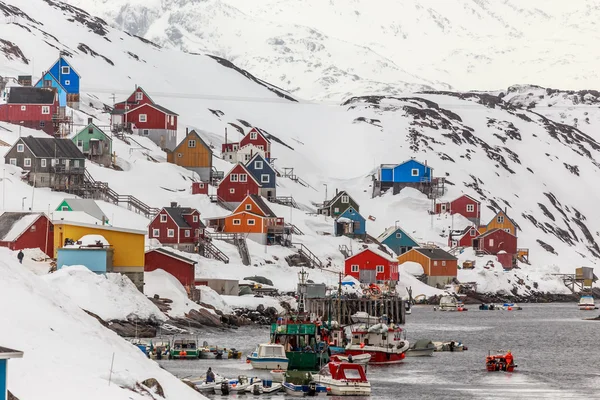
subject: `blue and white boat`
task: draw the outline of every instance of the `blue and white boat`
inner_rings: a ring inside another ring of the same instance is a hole
[[[313,396],[328,396],[328,390],[327,386],[315,382],[311,382],[307,385],[296,385],[292,383],[288,382],[283,382],[283,387],[286,394],[292,396],[296,397]]]
[[[287,370],[289,361],[285,353],[284,345],[276,344],[260,344],[254,352],[246,358],[255,369],[275,370],[273,369]]]

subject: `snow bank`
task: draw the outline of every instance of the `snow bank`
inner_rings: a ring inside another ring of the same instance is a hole
[[[245,308],[255,310],[259,305],[263,305],[265,308],[270,307],[274,307],[280,313],[285,311],[283,307],[279,304],[279,300],[275,298],[271,297],[254,297],[254,295],[235,296],[231,296],[225,295],[226,296],[221,296],[225,303],[232,308]]]
[[[424,270],[420,263],[413,262],[405,262],[399,266],[403,271],[411,275],[415,276],[419,276],[423,274],[424,274]]]
[[[144,273],[144,294],[149,297],[156,295],[160,297],[172,300],[170,305],[171,309],[167,314],[172,317],[182,317],[192,309],[198,310],[202,307],[189,299],[185,288],[174,276],[161,269]]]
[[[10,251],[0,248],[0,304],[4,305],[0,317],[0,345],[24,351],[24,358],[10,360],[8,386],[12,393],[21,399],[72,400],[78,399],[95,400],[148,400],[149,396],[139,394],[135,384],[154,377],[163,388],[166,400],[196,400],[204,398],[145,356],[139,350],[113,332],[105,328],[95,319],[87,314],[68,296],[59,289],[33,274],[12,259]],[[109,386],[109,373],[113,356],[114,360],[111,382]]]
[[[195,286],[202,293],[200,298],[202,303],[211,305],[215,307],[216,309],[221,311],[226,314],[230,314],[233,310],[229,306],[217,292],[211,288],[207,286]]]
[[[72,303],[77,305],[81,308],[97,315],[104,320],[125,320],[138,319],[160,321],[167,320],[164,315],[148,298],[138,291],[130,279],[123,275],[115,273],[111,273],[104,275],[96,274],[83,266],[64,267],[55,273],[43,276],[42,279],[71,299]]]

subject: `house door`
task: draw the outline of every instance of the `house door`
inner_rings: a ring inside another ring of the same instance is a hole
[[[475,249],[479,249],[479,239],[473,239],[472,243],[472,247]]]
[[[367,270],[361,269],[359,272],[359,281],[362,283],[368,283],[366,284],[375,283],[376,281],[376,271],[374,270]]]
[[[272,190],[268,190],[267,193],[267,198],[269,199],[274,197],[273,194]]]
[[[441,212],[444,213],[446,212],[446,204],[441,204]]]

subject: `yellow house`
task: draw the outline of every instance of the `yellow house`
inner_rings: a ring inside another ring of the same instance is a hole
[[[101,235],[107,240],[113,250],[113,271],[121,273],[129,277],[136,286],[141,290],[143,287],[143,280],[145,257],[145,237],[146,231],[136,230],[121,228],[105,225],[98,225],[86,223],[61,220],[54,220],[54,257],[56,258],[58,253],[58,249],[64,247],[66,239],[76,241],[86,235]]]
[[[515,236],[517,236],[517,228],[515,223],[508,216],[505,211],[499,211],[492,219],[487,225],[479,226],[478,230],[480,234],[482,234],[493,229],[501,229],[506,231],[510,233]]]

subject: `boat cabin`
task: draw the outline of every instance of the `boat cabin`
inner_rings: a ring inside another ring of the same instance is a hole
[[[378,324],[367,328],[364,326],[352,331],[352,337],[350,343],[352,345],[358,345],[365,348],[368,347],[389,347],[397,344],[403,340],[402,335],[402,329],[393,325]]]
[[[289,361],[288,370],[317,371],[320,365],[326,364],[329,360],[328,353],[319,351],[325,348],[325,344],[322,340],[319,329],[316,324],[309,321],[288,321],[281,319],[276,323],[272,324],[271,329],[271,343],[282,344],[285,350],[285,354]]]
[[[330,362],[320,370],[319,375],[330,377],[335,380],[350,382],[368,382],[366,375],[362,366],[358,364],[346,362]]]
[[[252,357],[268,358],[271,357],[281,357],[285,358],[286,356],[284,346],[277,344],[260,344],[257,350],[252,355]]]

